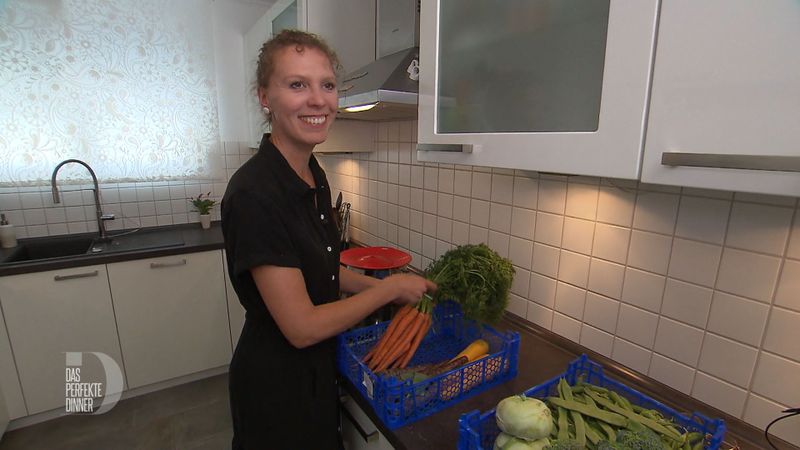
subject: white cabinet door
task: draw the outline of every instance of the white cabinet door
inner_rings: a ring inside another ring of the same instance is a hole
[[[67,366],[65,352],[103,352],[122,367],[122,361],[109,288],[106,267],[100,265],[10,276],[0,278],[0,298],[25,400],[29,415],[57,408],[65,409],[65,370]],[[80,373],[80,382],[100,382],[105,384],[105,372],[98,358],[83,357]]]
[[[231,354],[229,327],[222,264],[219,250],[139,260],[108,264],[108,271],[122,350],[129,387],[134,388],[228,364]]]
[[[228,268],[226,257],[226,253],[223,249],[223,263],[228,312],[229,316],[231,347],[234,351],[237,344],[244,325],[245,317],[245,310],[239,301],[238,297],[232,285],[229,277]]]
[[[644,182],[795,196],[800,195],[800,173],[785,171],[792,165],[800,171],[800,51],[796,46],[800,41],[800,4],[795,0],[756,2],[745,0],[673,0],[662,2],[642,176]],[[664,153],[678,164],[712,164],[713,168],[663,165]],[[722,168],[730,165],[740,167],[774,166],[775,171]]]
[[[307,0],[306,17],[308,31],[320,35],[338,55],[344,74],[349,73],[370,63],[375,60],[375,42],[376,4],[375,0]]]
[[[5,427],[2,423],[2,418],[11,419],[15,419],[27,415],[27,410],[25,406],[18,374],[7,332],[4,317],[1,309],[0,312],[0,392],[3,398],[3,404],[0,404],[0,431]],[[0,302],[2,302],[2,297],[0,297]]]
[[[348,395],[343,395],[340,401],[342,439],[346,450],[393,450],[394,448],[354,400]]]
[[[487,2],[476,0],[430,0],[421,3],[419,107],[418,140],[420,144],[465,144],[473,146],[471,153],[434,151],[418,151],[418,160],[623,178],[638,178],[645,116],[659,0],[607,0],[588,2],[577,0],[557,0],[534,2]]]

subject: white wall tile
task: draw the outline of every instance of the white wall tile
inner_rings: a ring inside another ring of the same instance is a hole
[[[513,196],[513,205],[530,209],[537,209],[538,200],[538,180],[532,177],[516,176],[514,177]]]
[[[436,240],[433,236],[422,235],[422,256],[433,259],[436,257]]]
[[[505,258],[509,257],[508,256],[509,240],[509,235],[504,233],[500,233],[489,229],[489,238],[487,242],[487,245],[494,250],[501,256]]]
[[[585,303],[584,316],[583,318],[584,322],[609,333],[614,333],[616,329],[617,320],[619,309],[619,301],[590,292],[587,292]]]
[[[65,208],[61,207],[51,207],[44,210],[46,222],[49,224],[55,224],[62,223],[66,222],[66,213]],[[108,212],[109,207],[104,207],[104,212]],[[57,234],[63,234],[62,232]]]
[[[533,246],[533,242],[512,236],[510,237],[509,254],[509,258],[513,264],[522,268],[529,270],[531,269]]]
[[[781,411],[788,409],[788,405],[783,405],[754,394],[750,394],[747,401],[743,418],[747,422],[763,430],[772,420],[783,415]],[[790,419],[777,422],[770,429],[770,433],[795,445],[800,447],[800,427],[796,416],[794,420]]]
[[[685,196],[686,195],[701,197],[712,198],[726,200],[732,200],[734,192],[709,189],[683,187],[682,192]]]
[[[510,231],[512,235],[520,237],[525,239],[532,240],[534,239],[535,222],[536,212],[532,210],[515,207],[512,209],[511,226]]]
[[[490,207],[489,226],[490,229],[506,233],[510,233],[511,223],[511,206],[493,202]]]
[[[741,192],[735,192],[735,200],[745,202],[768,204],[779,206],[787,206],[791,207],[795,206],[796,199],[794,197],[773,195]]]
[[[650,365],[650,361],[652,353],[651,351],[639,346],[619,338],[615,338],[614,342],[614,346],[612,354],[612,359],[622,364],[643,374],[646,374]]]
[[[437,233],[437,222],[438,220],[436,215],[425,213],[423,215],[423,225],[422,230],[423,234],[428,236],[435,237]]]
[[[438,190],[441,192],[448,193],[452,194],[454,189],[454,170],[448,169],[440,169],[438,176]]]
[[[620,337],[627,340],[649,349],[653,348],[654,341],[658,324],[658,315],[627,305],[621,303],[620,307],[616,333]]]
[[[776,305],[800,311],[800,261],[786,259],[784,264],[777,290],[775,300]]]
[[[534,235],[534,240],[537,242],[544,243],[553,246],[560,246],[564,217],[559,215],[538,212],[536,218],[536,225]]]
[[[562,248],[587,255],[591,254],[594,230],[594,222],[565,216],[564,221],[562,243]]]
[[[511,313],[517,316],[525,318],[527,314],[527,300],[512,293],[509,296],[509,301],[506,310]]]
[[[590,258],[584,255],[562,250],[560,256],[558,278],[566,282],[584,288],[588,287],[587,286],[590,263]]]
[[[765,350],[799,361],[800,361],[800,313],[776,307],[772,310],[763,346]]]
[[[584,308],[586,291],[585,290],[566,283],[559,282],[557,286],[555,302],[555,307],[556,311],[566,314],[576,319],[581,320],[583,316],[583,312]]]
[[[730,201],[685,196],[681,199],[676,229],[676,236],[717,244],[723,243],[731,205]]]
[[[523,298],[527,299],[529,295],[530,272],[522,269],[518,267],[515,267],[515,273],[513,279],[512,278],[511,292]],[[522,316],[524,317],[524,313]]]
[[[472,225],[470,229],[469,243],[471,244],[488,243],[488,229],[479,227]]]
[[[545,180],[539,180],[538,189],[538,210],[558,214],[564,214],[566,199],[566,183],[557,181]]]
[[[630,248],[628,256],[628,263],[630,266],[664,275],[667,273],[669,263],[672,244],[672,237],[635,230],[631,234],[631,239]]]
[[[485,201],[478,200],[472,199],[470,207],[470,223],[484,228],[488,228],[489,224],[489,212],[490,208],[489,203]]]
[[[755,365],[758,352],[756,348],[744,345],[722,337],[707,332],[703,345],[698,368],[703,371],[744,388],[748,387]]]
[[[747,391],[701,372],[697,372],[692,392],[692,396],[712,406],[738,418],[742,414],[747,396]]]
[[[490,201],[491,189],[491,173],[473,172],[472,175],[472,185],[471,196],[478,199]]]
[[[411,230],[418,232],[422,232],[423,226],[423,213],[418,210],[411,210],[409,216],[410,220],[409,222]]]
[[[614,340],[614,336],[610,334],[585,324],[582,327],[580,339],[580,344],[594,351],[607,357],[610,357],[612,352]]]
[[[457,170],[454,175],[454,194],[462,196],[469,197],[471,196],[472,178],[472,172],[467,171]]]
[[[800,259],[800,216],[798,216],[797,209],[795,213],[794,223],[791,230],[791,235],[789,244],[787,250],[787,256],[796,259]]]
[[[789,208],[778,207],[747,203],[734,202],[731,216],[726,245],[738,248],[777,255],[782,255],[789,233],[793,210]]]
[[[599,186],[590,185],[570,182],[567,188],[567,192],[565,214],[569,216],[590,220],[595,220],[597,211]]]
[[[550,330],[552,326],[553,314],[552,310],[535,303],[529,301],[526,318],[527,320],[544,328]]]
[[[398,164],[398,183],[402,186],[408,186],[411,184],[411,180],[410,176],[411,172],[411,166],[403,164]]]
[[[513,176],[492,174],[492,187],[491,198],[492,202],[496,202],[510,205],[512,202],[514,180]]]
[[[438,168],[434,167],[424,167],[423,178],[424,182],[423,187],[426,190],[436,191],[439,185],[438,178]]]
[[[546,307],[552,309],[555,307],[555,297],[557,285],[557,281],[553,278],[547,277],[533,272],[530,276],[530,280],[529,299]]]
[[[763,352],[760,355],[753,382],[751,389],[754,393],[761,395],[769,399],[789,405],[800,405],[800,389],[796,381],[800,379],[800,363],[796,362],[774,355]]]
[[[443,193],[439,193],[437,197],[437,214],[442,217],[451,218],[453,217],[453,204],[454,200],[452,195]],[[391,196],[388,200],[391,201]]]
[[[673,242],[668,274],[672,277],[709,287],[713,287],[720,261],[721,252],[722,248],[720,246],[708,244],[676,238]]]
[[[542,244],[534,243],[533,250],[533,261],[532,268],[534,271],[554,278],[557,277],[559,262],[560,250],[557,248]]]
[[[731,293],[762,301],[769,302],[776,284],[780,262],[779,258],[743,251],[726,248],[722,256],[717,285],[717,289]]]
[[[684,393],[689,394],[691,391],[695,373],[694,369],[681,363],[665,357],[657,353],[653,353],[648,374],[651,377],[675,389]]]
[[[622,290],[625,267],[615,263],[593,258],[592,259],[590,269],[588,285],[589,290],[616,299],[620,299]]]
[[[581,322],[560,313],[554,311],[552,325],[552,331],[574,342],[579,342],[581,327]]]
[[[604,259],[623,264],[626,262],[630,238],[630,229],[601,223],[597,223],[595,227],[595,233],[592,251],[592,255]]]
[[[637,199],[634,214],[633,226],[637,229],[668,234],[672,234],[676,218],[679,198],[677,195],[648,192],[646,193],[640,193]]]
[[[716,291],[714,294],[708,326],[709,331],[755,346],[760,344],[769,311],[769,305]]]
[[[601,186],[598,199],[597,217],[597,221],[627,227],[632,226],[633,215],[636,197],[635,193],[623,191],[617,187]]]
[[[713,290],[669,278],[667,278],[661,310],[661,314],[666,316],[700,328],[705,328],[708,318],[711,305],[712,295]]]
[[[660,312],[665,283],[665,277],[648,272],[642,271],[628,267],[626,270],[622,295],[622,301],[656,313]]]
[[[431,214],[437,214],[438,210],[438,193],[434,191],[424,190],[423,193],[423,212]],[[378,200],[382,201],[386,200],[379,193]]]
[[[655,342],[654,350],[661,354],[669,357],[693,367],[696,366],[699,356],[703,339],[703,331],[685,324],[662,317],[659,321],[658,329]]]
[[[448,242],[452,240],[452,220],[445,218],[441,216],[437,218],[436,233],[437,238]]]
[[[42,199],[42,194],[39,192],[24,192],[19,194],[19,198],[21,205],[22,209],[30,209],[41,208],[45,205]],[[60,188],[59,190],[65,203],[71,194],[68,190],[63,192]]]
[[[466,197],[454,196],[453,199],[453,219],[468,223],[470,220],[470,199]]]
[[[0,211],[7,212],[5,211],[13,210],[22,209],[19,193],[0,193]]]
[[[457,246],[461,245],[465,245],[469,243],[469,226],[467,223],[456,221],[453,222],[452,237],[452,243]]]

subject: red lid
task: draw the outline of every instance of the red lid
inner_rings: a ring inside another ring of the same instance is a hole
[[[340,255],[340,262],[346,266],[363,269],[378,270],[394,269],[402,267],[411,262],[411,256],[407,253],[397,249],[388,247],[360,247],[342,251]]]

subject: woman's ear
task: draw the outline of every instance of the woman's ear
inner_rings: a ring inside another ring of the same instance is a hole
[[[258,87],[257,92],[259,102],[262,107],[269,107],[268,98],[266,89],[262,87]]]

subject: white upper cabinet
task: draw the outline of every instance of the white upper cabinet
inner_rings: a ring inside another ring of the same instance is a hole
[[[800,170],[800,49],[800,2],[793,0],[754,2],[747,0],[672,0],[662,3],[642,176],[644,182],[784,195],[800,196],[800,174],[789,170]],[[741,168],[759,168],[763,170],[747,170]],[[695,167],[699,164],[713,167]]]
[[[576,0],[555,0],[531,2],[486,2],[474,0],[431,0],[422,2],[420,39],[421,45],[418,136],[421,144],[463,144],[472,152],[418,151],[418,160],[624,178],[638,178],[658,5],[658,0],[599,0],[591,2]]]

